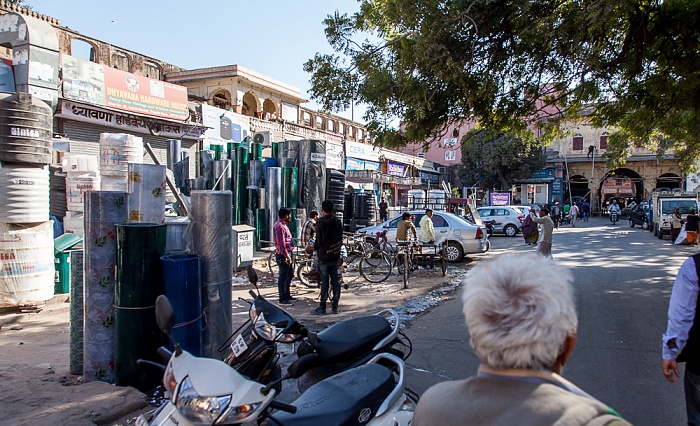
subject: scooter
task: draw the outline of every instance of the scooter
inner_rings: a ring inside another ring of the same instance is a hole
[[[617,212],[610,212],[609,217],[610,217],[610,221],[614,224],[619,220],[619,216]]]
[[[404,360],[410,356],[412,349],[411,341],[400,329],[400,319],[395,311],[388,309],[380,311],[376,314],[347,320],[337,323],[318,333],[310,332],[283,309],[269,302],[261,294],[255,294],[251,289],[250,293],[254,298],[249,311],[250,319],[229,338],[219,350],[228,352],[223,361],[249,378],[266,384],[276,380],[280,373],[277,343],[299,343],[297,354],[298,358],[306,357],[305,365],[307,369],[296,382],[302,394],[312,385],[339,372],[364,364],[378,354],[389,353],[399,357]],[[252,284],[257,285],[257,272],[250,266],[247,271],[249,280]]]
[[[227,364],[219,360],[195,357],[182,349],[170,333],[175,321],[173,309],[166,296],[160,295],[156,301],[156,317],[159,328],[173,341],[174,349],[171,355],[163,346],[158,350],[161,355],[170,356],[163,378],[163,382],[168,400],[149,416],[140,415],[135,422],[136,426],[155,425],[211,425],[248,423],[265,419],[272,425],[301,425],[322,424],[327,425],[364,424],[373,426],[410,425],[417,398],[405,389],[405,369],[402,359],[385,353],[374,357],[366,364],[320,382],[306,393],[290,404],[274,400],[277,393],[274,386],[282,380],[297,378],[309,368],[309,357],[298,359],[289,366],[287,374],[282,378],[265,386],[242,375]],[[394,369],[383,367],[382,363],[393,363]],[[272,409],[280,410],[273,414]]]

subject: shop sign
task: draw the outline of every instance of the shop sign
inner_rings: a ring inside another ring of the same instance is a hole
[[[555,196],[559,198],[560,200],[563,196],[563,182],[562,178],[555,178],[551,185],[552,199],[553,201]]]
[[[351,157],[363,160],[378,161],[380,155],[379,151],[371,145],[355,142],[349,141],[345,142],[346,153],[347,157]]]
[[[364,161],[359,160],[352,158],[348,158],[346,161],[346,170],[364,170]]]
[[[406,169],[404,164],[398,163],[392,161],[388,161],[387,164],[387,174],[395,176],[399,176],[401,177],[405,176]]]
[[[250,134],[249,118],[248,117],[205,104],[202,104],[202,124],[208,128],[204,135],[211,143],[224,145],[227,143],[236,142],[240,143],[246,137]]]
[[[432,173],[423,171],[419,171],[418,174],[422,184],[428,184],[435,185],[439,184],[439,174]]]
[[[373,162],[369,161],[365,161],[364,164],[364,170],[377,171],[379,171],[381,167],[380,163]]]
[[[554,170],[553,168],[549,168],[547,169],[543,169],[533,173],[531,177],[533,179],[553,179],[554,177]]]
[[[326,141],[326,167],[331,169],[342,170],[343,168],[343,148],[342,144],[335,143]]]
[[[61,104],[58,116],[63,118],[115,128],[125,133],[148,133],[168,138],[179,139],[183,137],[198,138],[202,135],[197,130],[198,128],[193,129],[189,126],[184,124],[174,123],[161,120],[108,110],[101,108],[64,100]]]
[[[500,206],[509,205],[510,203],[511,197],[511,193],[507,192],[503,192],[505,193],[491,193],[490,196],[490,205],[493,206]]]
[[[185,87],[129,73],[64,54],[61,55],[63,75],[63,97],[69,99],[117,109],[122,111],[176,120],[186,120],[190,117],[187,103],[187,91]]]

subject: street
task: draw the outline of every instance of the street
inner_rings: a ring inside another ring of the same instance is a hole
[[[660,342],[666,325],[668,303],[675,275],[685,258],[695,252],[690,246],[673,246],[667,238],[662,241],[638,227],[630,229],[625,217],[614,226],[604,217],[578,223],[576,229],[568,225],[555,230],[553,241],[553,257],[573,270],[579,321],[577,345],[563,375],[586,391],[618,411],[622,416],[635,425],[685,425],[685,409],[682,378],[671,386],[661,372]],[[433,384],[444,380],[465,378],[475,374],[479,363],[470,347],[461,307],[461,292],[457,291],[453,298],[413,321],[407,331],[415,350],[408,360],[410,371],[407,381],[409,387],[420,394]],[[534,251],[534,246],[527,246],[519,234],[516,238],[494,236],[488,258],[505,253]],[[557,277],[541,277],[545,280]]]

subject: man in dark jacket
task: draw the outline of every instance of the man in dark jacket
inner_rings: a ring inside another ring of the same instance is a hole
[[[318,269],[321,275],[321,290],[319,307],[311,312],[315,315],[326,315],[326,301],[328,297],[329,289],[329,284],[332,285],[332,313],[337,315],[340,292],[340,285],[338,275],[340,253],[342,242],[342,231],[343,229],[341,221],[332,214],[334,206],[332,201],[326,199],[322,204],[322,208],[323,216],[316,222],[316,239],[314,245],[318,258]]]
[[[695,209],[691,208],[686,218],[686,228],[688,243],[692,245],[697,245],[698,241],[698,232],[700,221],[700,217],[696,214]]]

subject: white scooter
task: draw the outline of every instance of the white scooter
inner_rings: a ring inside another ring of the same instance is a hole
[[[174,340],[174,349],[164,373],[163,383],[169,400],[148,417],[141,415],[136,422],[136,426],[155,425],[210,425],[239,424],[265,420],[268,425],[337,425],[404,426],[410,425],[417,398],[410,396],[405,389],[405,375],[403,359],[390,354],[381,354],[376,356],[367,364],[348,370],[317,383],[291,404],[275,401],[275,381],[265,386],[243,376],[224,362],[213,359],[195,357],[183,350]],[[166,296],[159,296],[156,302],[156,317],[159,328],[172,339],[170,331],[175,322],[175,316],[172,307]],[[280,380],[299,377],[314,364],[304,355],[289,366],[287,375]],[[159,353],[167,355],[167,350],[160,348]],[[391,364],[395,367],[391,369],[381,364]]]

